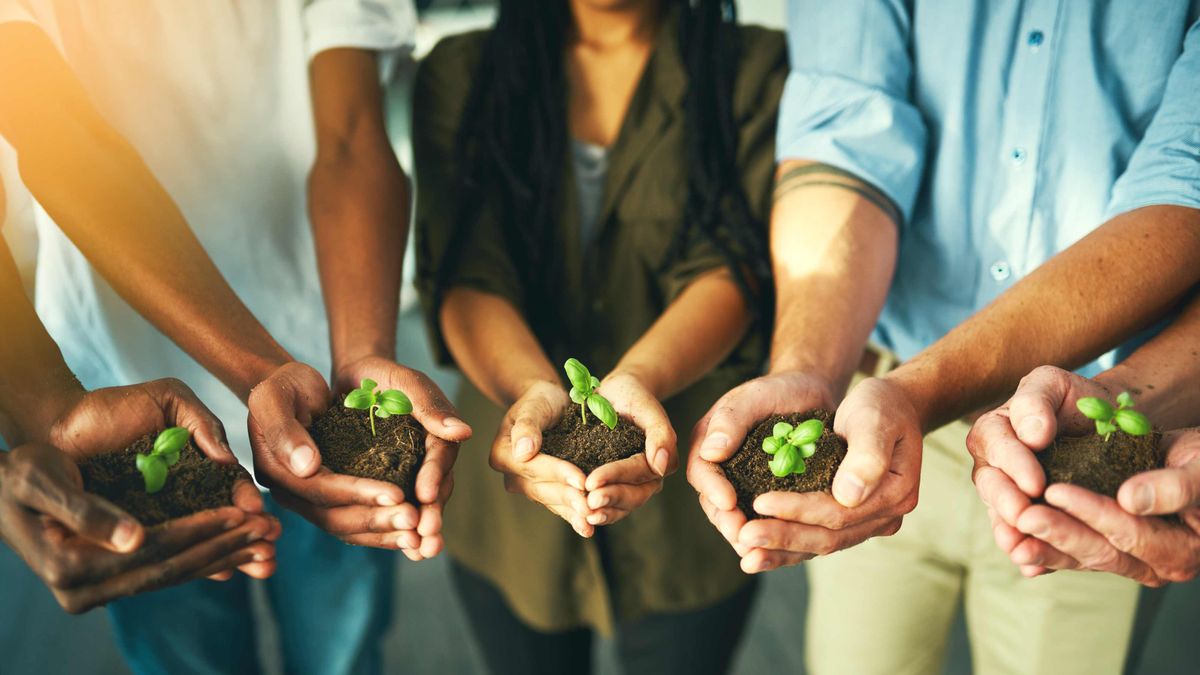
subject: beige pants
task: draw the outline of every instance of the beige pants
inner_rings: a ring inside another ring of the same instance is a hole
[[[958,421],[926,437],[919,504],[895,536],[872,539],[859,546],[807,563],[810,586],[806,649],[809,670],[816,675],[890,675],[940,673],[958,600],[964,601],[975,675],[1008,674],[1098,675],[1120,672],[1128,649],[1138,594],[1137,584],[1114,575],[1080,572],[1060,572],[1026,580],[993,540],[990,521],[970,479],[970,460],[964,445],[969,426]]]

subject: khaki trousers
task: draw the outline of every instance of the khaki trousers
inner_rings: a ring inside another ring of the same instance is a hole
[[[808,669],[816,675],[892,675],[940,673],[950,630],[960,597],[964,604],[975,674],[1120,674],[1129,646],[1139,588],[1135,582],[1109,574],[1063,571],[1027,580],[993,541],[989,517],[970,480],[971,462],[964,442],[970,426],[957,421],[926,437],[919,504],[895,536],[871,539],[862,545],[806,563],[810,585],[806,648]]]

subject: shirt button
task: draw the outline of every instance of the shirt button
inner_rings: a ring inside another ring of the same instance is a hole
[[[1029,33],[1027,39],[1027,44],[1035,51],[1043,44],[1045,37],[1043,31],[1039,30],[1034,30]]]
[[[1002,282],[1008,279],[1011,275],[1011,270],[1009,264],[1005,261],[997,261],[990,266],[990,273],[993,279],[998,282]]]
[[[1016,147],[1011,150],[1010,157],[1011,160],[1014,165],[1019,166],[1023,164],[1027,158],[1027,154],[1025,149],[1021,147]]]

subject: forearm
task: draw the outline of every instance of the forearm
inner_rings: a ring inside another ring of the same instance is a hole
[[[314,59],[311,70],[318,151],[309,179],[309,206],[329,327],[334,370],[365,356],[395,357],[395,334],[409,215],[409,184],[389,143],[384,122],[382,94],[374,54],[363,50],[337,49],[323,52]]]
[[[1165,429],[1175,429],[1200,425],[1200,356],[1200,298],[1196,298],[1170,326],[1123,361],[1094,378],[1116,391],[1128,390],[1136,396],[1137,407],[1148,415],[1155,425]]]
[[[613,370],[613,374],[627,373],[637,378],[650,393],[660,400],[666,399],[694,382],[724,361],[743,338],[749,326],[751,318],[745,299],[727,270],[723,268],[700,276],[688,286],[649,329],[625,354]]]
[[[837,398],[844,392],[861,358],[862,351],[882,309],[891,282],[898,246],[897,214],[885,198],[868,185],[824,166],[790,160],[779,166],[771,230],[771,251],[777,298],[776,316],[770,366],[771,372],[802,371],[826,380]]]
[[[1200,258],[1200,212],[1186,208],[1161,206],[1140,209],[1113,219],[1049,261],[926,350],[887,376],[907,392],[927,431],[1005,397],[1032,368],[1047,364],[1074,370],[1128,338],[1170,308],[1200,277],[1195,261]],[[1146,242],[1162,242],[1167,245],[1151,246]]]
[[[289,358],[233,292],[194,235],[177,206],[132,147],[95,110],[79,82],[44,36],[33,26],[5,24],[0,50],[0,89],[20,94],[5,97],[0,104],[0,131],[18,151],[22,179],[49,214],[123,299],[244,399],[265,374]]]
[[[447,291],[441,305],[440,322],[445,341],[457,364],[470,381],[491,400],[507,410],[529,386],[537,382],[561,383],[557,368],[551,363],[522,316],[509,302],[495,295],[459,286]]]

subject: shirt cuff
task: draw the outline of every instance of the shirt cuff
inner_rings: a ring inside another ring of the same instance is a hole
[[[314,0],[303,10],[306,36],[306,54],[309,61],[322,51],[337,48],[354,48],[378,52],[381,80],[388,81],[399,59],[412,52],[415,46],[417,18],[410,0]]]

